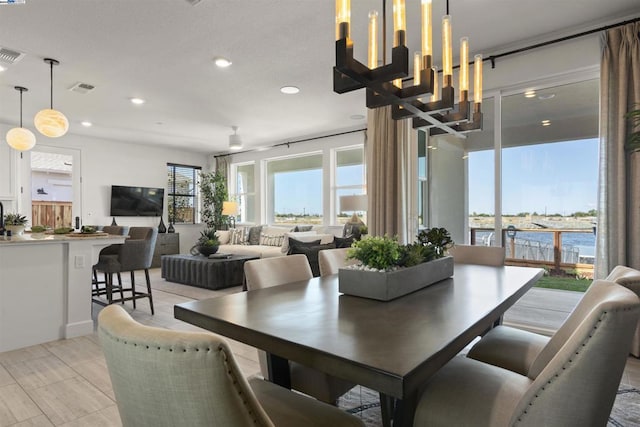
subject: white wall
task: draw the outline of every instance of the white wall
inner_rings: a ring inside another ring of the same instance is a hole
[[[167,163],[175,163],[202,167],[204,172],[209,169],[211,162],[210,155],[183,149],[168,148],[79,136],[70,133],[57,139],[49,138],[37,134],[37,145],[78,149],[81,153],[82,197],[81,220],[84,225],[109,225],[113,219],[109,216],[111,185],[122,185],[167,188]],[[180,233],[181,252],[186,253],[195,243],[203,226],[197,225],[175,225],[176,232]],[[123,217],[115,219],[119,225],[136,226],[157,226],[160,218],[152,217]],[[29,167],[30,157],[26,155],[18,161],[20,170]],[[164,221],[168,227],[166,195],[165,193]],[[10,126],[0,125],[0,135],[4,135]]]

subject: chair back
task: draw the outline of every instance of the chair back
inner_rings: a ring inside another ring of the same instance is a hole
[[[457,244],[448,250],[449,254],[453,257],[455,263],[474,264],[492,266],[503,266],[505,263],[505,248],[501,247],[489,246],[465,245],[459,245]]]
[[[100,230],[111,235],[127,235],[129,230],[129,226],[114,226],[108,225],[110,226],[103,226]]]
[[[640,271],[626,266],[619,265],[614,268],[605,280],[611,281],[619,284],[629,289],[634,292],[640,297]],[[640,321],[639,321],[633,338],[630,353],[637,357],[640,357]]]
[[[340,267],[341,268],[358,263],[358,260],[354,259],[347,259],[347,255],[350,248],[341,248],[337,249],[329,249],[321,250],[318,254],[320,276],[324,276],[328,275],[337,274]]]
[[[150,268],[153,260],[153,256],[155,249],[158,230],[154,227],[130,227],[129,232],[129,237],[125,242],[120,252],[119,261],[122,266],[122,271],[146,269]]]
[[[285,256],[251,260],[244,263],[244,270],[247,289],[250,290],[259,289],[299,281],[311,279],[313,276],[307,257],[302,254],[294,254]]]
[[[601,426],[606,425],[625,366],[632,335],[640,314],[640,301],[634,293],[615,283],[599,280],[593,283],[578,306],[567,321],[552,338],[531,366],[528,375],[533,382],[520,401],[512,418],[512,424],[531,426],[547,425],[552,426],[577,425],[584,426]]]
[[[169,330],[141,325],[130,317],[120,305],[109,305],[101,311],[98,318],[98,331],[123,426],[149,427],[168,426],[273,426],[238,367],[231,351],[225,341],[213,334],[207,333]]]

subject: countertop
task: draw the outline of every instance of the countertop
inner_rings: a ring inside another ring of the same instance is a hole
[[[105,240],[108,242],[115,239],[115,243],[121,243],[123,236],[116,235],[102,234],[93,235],[89,234],[80,235],[80,233],[72,236],[66,234],[62,235],[35,233],[25,233],[22,235],[13,236],[9,237],[5,236],[0,236],[0,247],[8,245],[44,244],[53,244],[73,242],[84,241]]]

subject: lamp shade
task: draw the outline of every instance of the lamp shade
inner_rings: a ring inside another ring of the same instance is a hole
[[[43,109],[37,113],[34,119],[34,123],[37,130],[45,136],[53,138],[63,136],[68,130],[69,124],[68,120],[64,114],[54,109]]]
[[[223,204],[222,211],[222,215],[233,216],[237,215],[238,213],[238,204],[237,202],[229,201],[224,201]]]
[[[21,151],[27,151],[31,149],[35,146],[36,142],[36,138],[34,134],[29,130],[25,128],[20,127],[16,127],[9,130],[6,135],[6,140],[9,146],[16,150]]]
[[[356,211],[367,211],[368,207],[368,199],[366,194],[364,195],[358,195],[340,196],[340,210],[343,211],[355,212]]]

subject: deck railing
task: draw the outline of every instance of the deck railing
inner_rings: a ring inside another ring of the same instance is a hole
[[[506,253],[506,264],[528,266],[545,267],[553,273],[565,273],[570,272],[589,278],[593,278],[593,256],[581,254],[578,247],[562,244],[562,235],[568,233],[588,233],[590,230],[580,229],[521,229],[502,229],[502,240]],[[495,230],[491,228],[478,228],[472,227],[470,231],[470,241],[472,245],[492,245],[495,238]],[[520,232],[533,233],[553,233],[552,243],[547,243],[540,240],[518,238]],[[480,237],[481,232],[484,236]]]

